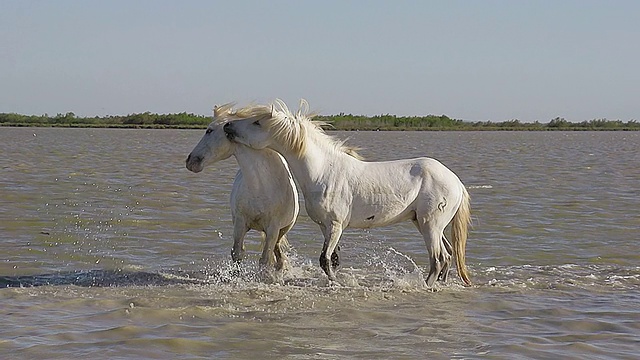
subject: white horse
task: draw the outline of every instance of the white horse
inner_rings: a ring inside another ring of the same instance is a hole
[[[329,256],[336,247],[344,228],[367,228],[385,226],[403,221],[412,220],[424,239],[430,258],[430,271],[426,280],[427,286],[431,287],[439,277],[446,282],[451,257],[455,256],[459,276],[467,286],[471,284],[465,262],[466,241],[470,216],[469,195],[463,184],[453,172],[436,160],[427,157],[383,162],[367,162],[345,155],[341,150],[343,143],[326,134],[307,114],[308,108],[305,101],[301,101],[301,109],[294,116],[282,101],[276,100],[269,110],[263,106],[246,118],[224,124],[224,130],[229,139],[256,149],[270,148],[280,153],[287,161],[303,193],[308,214],[320,227],[324,236],[324,244],[319,263],[330,280],[335,282],[336,278]],[[452,222],[452,247],[444,235],[444,228]]]
[[[294,224],[299,213],[298,192],[287,163],[280,154],[269,149],[258,150],[228,141],[223,130],[224,124],[235,119],[250,117],[270,110],[270,107],[258,107],[242,109],[234,111],[231,103],[214,108],[214,119],[208,127],[205,134],[186,159],[186,167],[191,171],[198,173],[207,165],[235,156],[240,168],[235,178],[231,194],[231,206],[234,231],[234,242],[231,254],[234,261],[241,261],[245,254],[244,237],[250,229],[261,231],[263,238],[263,248],[259,264],[267,269],[273,266],[279,271],[285,267],[287,259],[286,252],[289,246],[286,235]]]

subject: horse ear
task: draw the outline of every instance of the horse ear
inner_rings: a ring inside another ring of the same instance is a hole
[[[233,103],[229,103],[227,104],[219,105],[215,105],[213,110],[214,112],[214,117],[218,117],[223,116],[230,113]]]
[[[298,113],[297,111],[297,115],[299,118],[307,116],[309,114],[309,110],[310,110],[308,102],[304,99],[300,99]]]

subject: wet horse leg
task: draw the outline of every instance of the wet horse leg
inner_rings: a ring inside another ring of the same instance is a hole
[[[278,241],[275,247],[274,252],[276,263],[275,268],[277,271],[281,271],[285,269],[288,265],[288,257],[286,251],[287,246],[284,244],[288,244],[286,234],[283,234]]]
[[[430,269],[426,282],[427,286],[432,287],[442,272],[447,266],[450,256],[441,250],[444,250],[441,242],[442,234],[437,234],[434,230],[424,232],[423,235],[424,241],[429,253]]]
[[[451,256],[447,248],[451,249],[451,246],[447,239],[443,236],[442,230],[434,228],[433,224],[430,224],[426,221],[412,220],[422,235],[429,254],[430,266],[430,270],[426,280],[427,286],[432,287],[436,280],[441,279],[442,281],[446,281],[451,260]]]
[[[234,242],[231,254],[233,261],[240,262],[244,257],[245,252],[244,239],[246,234],[249,230],[244,219],[240,217],[238,218],[234,218],[234,232],[233,234]]]
[[[453,254],[452,246],[448,239],[443,235],[442,237],[443,251],[449,256],[445,256],[446,261],[445,261],[442,269],[438,277],[438,281],[439,280],[446,283],[448,276]]]
[[[441,270],[437,274],[437,279],[443,282],[447,281],[449,271],[452,259],[452,247],[448,239],[442,234],[441,240],[437,242],[441,243],[440,244],[439,249],[444,252],[441,257]],[[430,260],[430,277],[433,270],[433,265],[434,261],[433,256],[430,249],[432,246],[430,245],[431,241],[426,239],[423,230],[420,224],[416,219],[412,219],[413,223],[423,236],[425,240],[426,245],[429,252]],[[428,227],[425,223],[425,228]]]
[[[321,226],[325,240],[322,252],[319,259],[321,268],[324,270],[330,281],[337,281],[333,267],[334,261],[334,253],[337,247],[337,245],[342,233],[342,228],[341,224],[333,220],[328,226]],[[335,252],[335,262],[339,264],[339,256]]]
[[[331,256],[331,264],[333,268],[335,268],[339,267],[340,263],[340,260],[338,251],[340,250],[340,246],[338,244],[335,249]]]

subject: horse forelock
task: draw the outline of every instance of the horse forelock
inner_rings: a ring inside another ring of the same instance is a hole
[[[249,105],[236,110],[231,114],[236,118],[241,119],[245,118],[262,117],[271,117],[271,107],[266,105]]]
[[[226,122],[233,112],[233,106],[235,106],[235,103],[232,102],[221,105],[214,106],[213,111],[213,120],[210,126],[220,124]]]
[[[225,116],[229,114],[233,111],[233,107],[236,104],[232,102],[221,105],[218,105],[214,106],[213,113],[214,113],[214,117],[221,117]]]
[[[214,115],[212,124],[216,124],[225,123],[229,121],[251,118],[262,118],[271,117],[271,109],[269,106],[259,105],[249,105],[238,109],[234,109],[235,103],[229,103],[219,106],[215,106],[213,110]]]

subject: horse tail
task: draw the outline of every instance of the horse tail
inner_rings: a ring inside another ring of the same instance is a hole
[[[464,185],[462,185],[463,196],[462,201],[452,220],[452,243],[456,260],[456,264],[458,271],[460,277],[466,285],[471,285],[471,282],[465,262],[466,242],[468,234],[468,227],[471,221],[470,210],[470,197]]]

